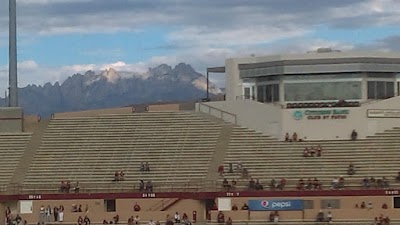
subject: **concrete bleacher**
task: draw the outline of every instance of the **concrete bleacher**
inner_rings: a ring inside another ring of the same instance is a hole
[[[20,160],[26,149],[28,143],[30,139],[31,135],[30,133],[0,133],[0,163],[1,167],[0,180],[0,187],[4,187],[9,184],[14,172],[18,165]]]
[[[348,140],[329,140],[294,142],[283,142],[248,129],[239,127],[235,127],[230,140],[224,164],[227,172],[229,163],[232,163],[235,167],[239,161],[242,163],[243,167],[247,168],[251,177],[256,179],[260,179],[265,188],[269,185],[271,178],[278,180],[284,178],[288,180],[288,187],[294,188],[298,180],[302,177],[305,181],[309,178],[318,178],[326,189],[330,185],[333,178],[343,175],[348,187],[354,186],[361,187],[361,180],[365,177],[375,177],[375,180],[384,176],[389,179],[391,184],[395,184],[394,178],[399,170],[397,163],[400,159],[398,152],[400,145],[400,128],[395,128],[382,133],[377,134],[366,139],[354,141]],[[305,147],[315,147],[320,144],[322,148],[322,157],[302,157],[303,151]],[[239,181],[238,186],[245,187],[248,183],[248,179],[241,179],[241,174],[237,172],[232,173],[226,173],[224,177],[230,181],[235,178]],[[347,169],[350,162],[354,163],[357,172],[351,176],[347,176]]]
[[[204,179],[208,171],[210,161],[213,155],[218,137],[222,126],[209,121],[193,113],[181,112],[151,112],[144,113],[101,115],[96,117],[76,118],[61,118],[52,120],[43,136],[41,144],[30,166],[23,183],[25,189],[32,189],[44,184],[51,189],[59,185],[61,181],[70,181],[72,186],[79,180],[81,188],[89,187],[102,189],[108,187],[123,186],[131,190],[138,187],[139,180],[145,181],[153,180],[155,191],[168,183],[178,186],[191,181]],[[124,171],[126,180],[117,183],[113,182],[115,171]],[[151,172],[143,172],[139,170],[141,162],[149,162]]]

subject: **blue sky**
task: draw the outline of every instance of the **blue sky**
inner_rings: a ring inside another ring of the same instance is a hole
[[[223,65],[225,58],[241,56],[289,53],[302,53],[321,47],[329,47],[346,51],[368,50],[381,51],[400,51],[400,1],[396,0],[240,0],[150,0],[17,0],[18,10],[18,33],[19,85],[52,83],[65,80],[68,76],[91,69],[99,71],[111,67],[120,70],[144,73],[148,68],[164,63],[173,66],[181,62],[190,63],[198,72],[204,72],[207,67]],[[8,43],[8,0],[2,0],[0,4],[0,94],[7,88]],[[222,86],[224,80],[220,77],[212,77],[212,80]]]

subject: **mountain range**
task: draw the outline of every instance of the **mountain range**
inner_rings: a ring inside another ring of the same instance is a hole
[[[62,112],[117,107],[154,102],[190,101],[202,99],[206,97],[206,77],[195,71],[189,64],[181,63],[172,68],[170,65],[163,64],[151,69],[144,73],[135,73],[127,71],[117,71],[112,68],[100,72],[88,71],[83,74],[76,74],[69,77],[62,83],[57,82],[53,84],[47,82],[44,86],[30,85],[19,89],[19,105],[23,108],[26,115],[39,114],[43,116],[47,116],[53,113]],[[210,83],[210,92],[211,96],[223,93],[214,84]],[[0,99],[0,106],[4,106],[7,104],[4,99]]]

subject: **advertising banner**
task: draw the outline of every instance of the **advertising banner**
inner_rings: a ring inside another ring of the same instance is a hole
[[[249,200],[248,204],[250,212],[251,211],[300,211],[304,209],[304,204],[303,200],[297,200],[299,199],[294,200],[284,199],[286,200],[273,199],[271,200]]]

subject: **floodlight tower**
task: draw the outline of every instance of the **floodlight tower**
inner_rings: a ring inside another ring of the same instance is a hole
[[[9,106],[12,107],[18,107],[18,94],[17,73],[17,38],[16,9],[16,0],[9,0]]]

